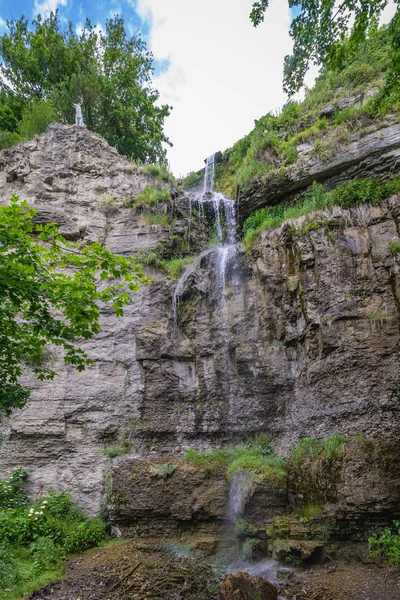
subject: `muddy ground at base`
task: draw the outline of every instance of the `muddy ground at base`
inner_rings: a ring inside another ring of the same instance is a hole
[[[29,600],[217,600],[220,574],[215,572],[206,560],[178,557],[167,551],[160,541],[146,541],[130,540],[122,544],[95,549],[67,562],[65,579],[49,585],[31,595]],[[281,600],[400,600],[400,570],[374,564],[365,564],[359,561],[343,562],[331,562],[296,572],[291,579],[279,584],[279,596]]]

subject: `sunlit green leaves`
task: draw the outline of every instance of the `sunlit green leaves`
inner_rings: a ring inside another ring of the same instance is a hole
[[[294,42],[293,53],[285,57],[284,66],[284,79],[283,84],[284,90],[290,96],[297,92],[303,86],[305,75],[312,64],[328,66],[335,64],[343,40],[348,35],[351,44],[355,47],[367,37],[368,32],[376,28],[380,16],[389,0],[343,0],[339,2],[332,0],[288,0],[289,7],[292,11],[293,16],[290,30],[290,35]],[[263,20],[269,4],[268,0],[262,0],[253,3],[250,18],[255,26],[259,25]],[[398,32],[394,31],[394,43]],[[399,18],[397,13],[394,21]]]
[[[103,31],[99,31],[87,19],[79,34],[71,22],[66,28],[57,11],[46,18],[39,17],[31,23],[23,17],[17,20],[8,21],[9,32],[0,36],[0,89],[0,131],[3,123],[8,132],[2,146],[10,145],[11,133],[16,127],[15,109],[6,115],[1,105],[17,106],[22,114],[18,127],[24,140],[42,132],[55,117],[64,122],[75,123],[75,112],[72,105],[79,97],[83,98],[83,114],[85,123],[89,129],[100,134],[122,153],[144,162],[159,162],[165,160],[165,149],[162,143],[170,143],[163,132],[164,122],[170,111],[170,106],[158,104],[159,94],[152,86],[153,57],[138,33],[130,37],[126,33],[124,20],[117,16],[107,20]]]
[[[122,316],[124,307],[131,301],[131,294],[137,290],[139,285],[148,282],[141,268],[132,259],[117,256],[97,242],[82,248],[64,241],[55,224],[35,225],[33,221],[36,211],[13,196],[9,206],[0,206],[0,411],[8,415],[12,407],[22,407],[30,393],[18,383],[24,365],[30,367],[40,380],[51,379],[57,374],[48,363],[46,354],[53,345],[62,349],[65,361],[81,371],[92,362],[85,352],[75,345],[79,339],[89,339],[99,332],[101,307],[110,303],[117,316]]]

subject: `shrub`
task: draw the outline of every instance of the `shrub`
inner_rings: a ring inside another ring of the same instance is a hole
[[[325,457],[329,458],[333,457],[342,456],[344,455],[344,451],[346,440],[345,436],[338,434],[333,434],[327,438],[324,442],[322,446],[322,453]]]
[[[186,190],[198,187],[202,184],[203,180],[203,173],[202,171],[200,172],[190,172],[183,180],[182,184],[184,189],[186,189]]]
[[[332,434],[322,443],[314,438],[310,437],[300,439],[296,447],[291,450],[291,462],[292,466],[296,467],[309,459],[314,459],[318,458],[327,459],[337,458],[343,456],[347,439],[343,435],[337,434]]]
[[[184,257],[174,258],[164,261],[163,266],[164,270],[168,273],[169,276],[172,281],[178,280],[186,266],[193,262],[194,256],[189,255]]]
[[[153,207],[160,203],[171,203],[171,193],[169,188],[165,187],[157,188],[148,185],[137,194],[132,204],[136,207],[141,207],[145,208],[149,207]]]
[[[389,244],[389,248],[392,254],[395,255],[400,254],[400,238],[394,238]]]
[[[104,455],[110,458],[115,458],[122,455],[126,454],[129,450],[130,449],[126,446],[122,445],[112,445],[110,446],[106,446],[103,450]]]
[[[317,210],[339,206],[343,208],[350,208],[369,203],[378,204],[384,199],[389,197],[400,190],[400,178],[395,178],[385,183],[373,178],[362,178],[345,184],[340,185],[332,191],[325,191],[321,184],[313,182],[311,191],[307,194],[305,198],[290,206],[267,206],[256,211],[247,218],[243,225],[244,243],[247,249],[251,248],[261,231],[276,228],[289,219],[294,219]]]
[[[148,225],[161,225],[167,227],[171,224],[171,218],[168,214],[160,212],[144,212],[139,216],[137,223],[139,226]]]
[[[71,499],[67,492],[58,493],[51,491],[30,503],[22,488],[23,483],[26,478],[26,472],[21,469],[15,469],[9,479],[0,482],[0,600],[7,600],[26,596],[28,592],[47,583],[62,575],[58,565],[60,560],[67,558],[70,553],[79,552],[97,545],[107,537],[104,522],[98,518],[89,518],[83,512]]]
[[[285,461],[280,457],[276,456],[264,456],[248,454],[237,458],[232,461],[229,466],[227,472],[228,479],[231,479],[235,472],[239,470],[243,470],[256,475],[258,480],[267,479],[273,484],[279,485],[283,483],[286,479]]]
[[[374,534],[368,539],[369,551],[369,556],[372,558],[377,558],[388,562],[393,565],[400,565],[400,521],[394,521],[392,529],[386,527],[380,535]]]
[[[4,149],[9,148],[16,145],[21,142],[21,136],[16,132],[4,131],[0,131],[0,151]]]
[[[175,183],[175,178],[172,173],[169,172],[167,166],[163,164],[151,164],[147,165],[143,168],[144,172],[148,173],[158,178],[159,183],[166,181],[171,183]]]
[[[172,281],[177,280],[183,272],[184,268],[194,260],[195,256],[190,255],[182,257],[167,259],[161,258],[157,252],[158,251],[153,251],[141,254],[138,258],[138,260],[141,264],[151,266],[166,272]]]
[[[22,119],[18,128],[20,134],[24,141],[32,139],[35,135],[39,135],[45,132],[50,123],[56,121],[57,117],[56,111],[49,102],[42,100],[38,100],[22,112]]]
[[[286,476],[285,463],[283,459],[274,454],[268,437],[264,434],[260,434],[248,440],[245,444],[237,446],[227,446],[203,452],[196,451],[195,449],[189,449],[185,455],[186,460],[190,462],[209,469],[215,468],[219,466],[227,466],[227,478],[230,480],[234,473],[240,469],[254,474],[260,479],[269,479],[272,483],[281,485]]]
[[[310,458],[314,458],[318,456],[320,449],[320,443],[313,438],[309,437],[307,438],[302,438],[298,443],[296,447],[291,451],[292,463],[293,465],[297,465],[302,463],[305,459]]]

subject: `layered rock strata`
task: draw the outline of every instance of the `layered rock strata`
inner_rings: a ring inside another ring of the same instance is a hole
[[[153,269],[154,283],[141,289],[121,319],[104,310],[101,319],[101,334],[82,345],[95,363],[81,375],[54,357],[58,377],[52,382],[38,382],[27,374],[25,381],[33,392],[26,407],[1,424],[0,470],[5,475],[14,465],[29,468],[31,493],[50,486],[67,489],[94,514],[102,503],[106,473],[111,472],[113,494],[124,494],[124,479],[130,472],[118,467],[128,460],[134,482],[139,480],[135,461],[169,462],[190,447],[205,449],[228,442],[238,442],[257,432],[267,432],[283,455],[304,435],[323,439],[336,432],[351,436],[362,433],[367,439],[391,439],[398,434],[399,398],[400,296],[399,257],[391,254],[388,243],[399,234],[400,201],[398,195],[379,206],[313,216],[313,226],[303,218],[271,232],[264,232],[252,256],[238,255],[228,262],[225,289],[218,284],[219,251],[211,248],[201,253],[184,281],[175,324],[172,313],[172,298],[176,284]],[[168,228],[160,225],[143,226],[135,208],[125,208],[146,184],[156,185],[156,180],[114,152],[103,140],[82,129],[56,125],[36,141],[0,154],[0,176],[3,203],[13,194],[20,194],[38,209],[38,219],[59,221],[62,233],[71,239],[85,241],[99,240],[115,252],[124,254],[163,247],[173,238],[186,236],[189,222],[195,251],[206,245],[205,229],[188,210],[188,200],[172,188],[177,219]],[[115,525],[135,529],[137,522],[150,516],[175,528],[180,504],[164,513],[162,505],[141,516],[142,505],[130,487],[127,508],[114,512]],[[117,443],[128,451],[128,458],[108,459],[103,448]],[[382,153],[372,153],[368,159],[378,170]],[[189,517],[202,522],[201,508]],[[184,507],[193,500],[181,499]],[[143,485],[150,480],[143,474]]]

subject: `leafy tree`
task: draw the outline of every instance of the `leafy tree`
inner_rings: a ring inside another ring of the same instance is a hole
[[[98,333],[101,305],[110,302],[117,316],[122,315],[124,305],[131,301],[131,293],[136,291],[139,284],[148,282],[141,268],[132,260],[117,256],[96,242],[82,248],[67,243],[59,233],[56,224],[35,225],[34,220],[36,213],[26,202],[19,202],[18,197],[12,197],[10,206],[0,206],[0,413],[9,414],[13,407],[22,407],[30,393],[18,382],[24,366],[29,366],[40,380],[53,379],[56,374],[46,361],[46,354],[50,346],[62,348],[65,361],[81,371],[92,362],[85,352],[75,344],[80,339],[89,339]]]
[[[24,140],[32,139],[34,135],[43,133],[47,130],[48,125],[56,120],[56,112],[52,105],[44,100],[38,100],[24,109],[22,114],[22,118],[18,128],[21,135]]]
[[[388,3],[388,0],[342,0],[338,2],[331,0],[288,0],[289,8],[295,11],[290,30],[290,35],[294,41],[293,54],[285,57],[284,66],[284,90],[290,95],[298,91],[303,84],[305,75],[311,63],[319,65],[338,67],[337,61],[340,56],[341,46],[348,32],[350,33],[350,45],[356,46],[367,37],[368,31],[376,27],[380,15]],[[396,50],[392,72],[396,83],[391,82],[391,90],[399,81],[400,64],[399,17],[399,8],[390,26],[393,34],[393,42]],[[250,17],[255,27],[264,20],[266,10],[269,5],[269,0],[254,1]],[[392,80],[389,74],[388,81]]]
[[[162,162],[165,158],[164,142],[169,143],[163,132],[164,121],[170,110],[170,106],[157,104],[159,94],[152,86],[153,58],[139,34],[127,37],[123,18],[117,16],[106,21],[104,33],[87,21],[81,31],[77,34],[71,22],[66,29],[62,25],[57,11],[44,20],[40,15],[31,24],[24,18],[7,21],[9,32],[0,36],[0,72],[2,76],[0,84],[10,102],[19,103],[23,109],[42,100],[52,105],[62,122],[74,122],[73,102],[82,96],[84,118],[88,128],[102,135],[121,152],[144,162]]]
[[[18,125],[18,121],[12,110],[9,106],[5,105],[0,105],[0,130],[4,131],[4,130],[12,132],[16,130]]]

